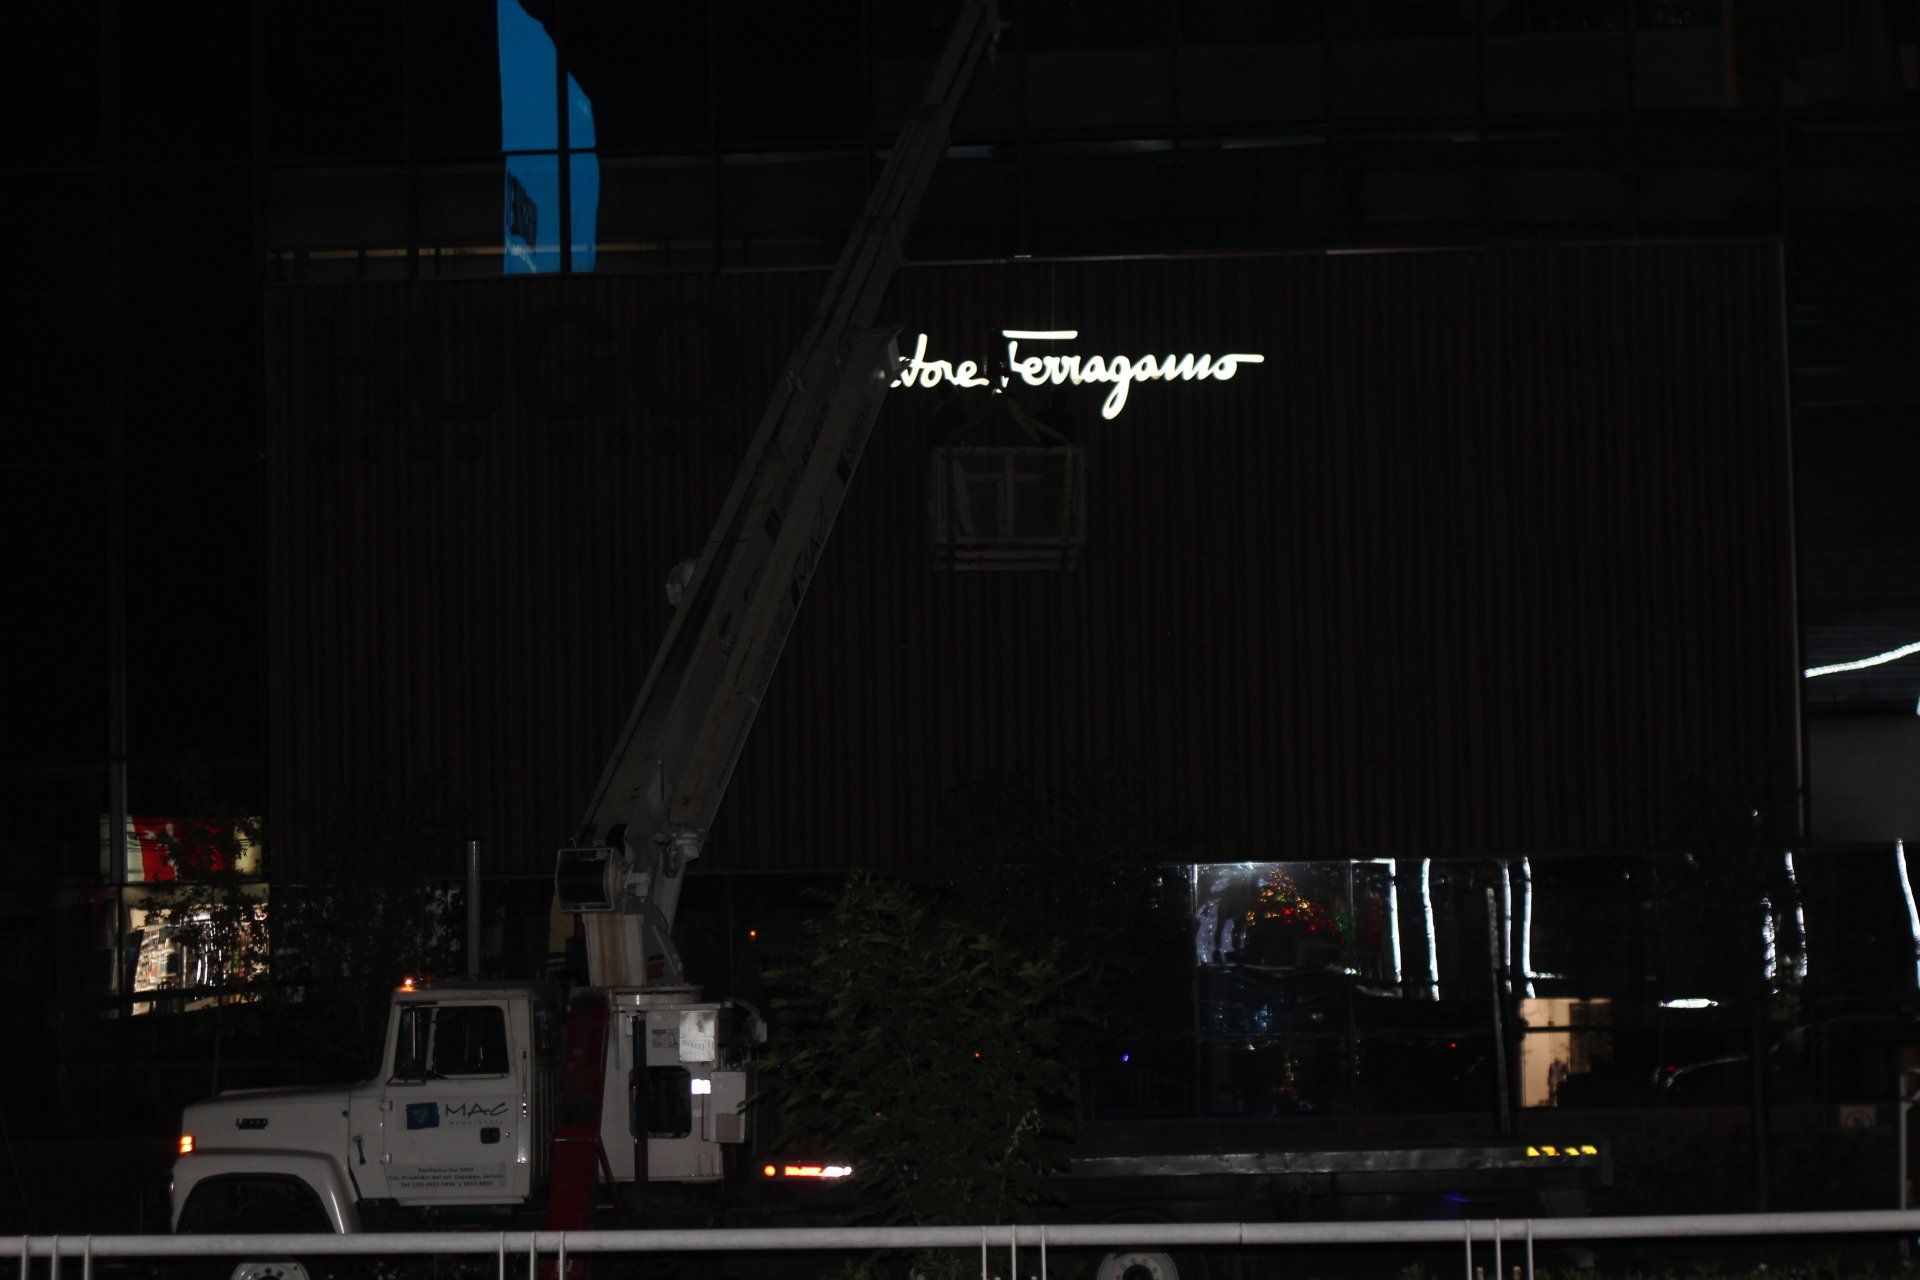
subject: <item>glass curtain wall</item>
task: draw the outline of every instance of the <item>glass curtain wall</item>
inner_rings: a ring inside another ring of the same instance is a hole
[[[1885,1092],[1861,1046],[1895,1032],[1920,996],[1920,933],[1904,846],[1626,855],[1203,864],[1187,867],[1188,901],[1161,904],[1162,927],[1187,938],[1185,991],[1159,998],[1135,1033],[1103,1043],[1086,1074],[1083,1101],[1090,1119],[1208,1116],[1268,1119],[1397,1114],[1454,1115],[1496,1124],[1504,1097],[1510,1110],[1745,1105],[1752,1081],[1753,1022],[1762,1026],[1776,1103],[1842,1102]]]

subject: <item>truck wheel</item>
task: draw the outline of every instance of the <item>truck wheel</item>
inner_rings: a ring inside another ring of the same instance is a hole
[[[315,1280],[303,1263],[296,1260],[248,1261],[238,1263],[229,1276],[229,1280]]]
[[[1182,1280],[1182,1269],[1174,1257],[1166,1252],[1128,1251],[1110,1253],[1103,1258],[1097,1270],[1095,1280]],[[1189,1267],[1186,1280],[1195,1280],[1193,1272],[1197,1269]]]

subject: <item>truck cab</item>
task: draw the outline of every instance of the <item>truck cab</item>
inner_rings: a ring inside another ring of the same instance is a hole
[[[413,1204],[516,1204],[525,1202],[544,1179],[547,1136],[551,1131],[562,1016],[559,990],[547,983],[452,982],[427,986],[408,985],[394,994],[380,1070],[352,1092],[348,1115],[349,1163],[362,1198]]]
[[[538,982],[451,983],[418,987],[410,981],[393,995],[382,1056],[373,1076],[355,1086],[230,1091],[186,1108],[171,1190],[176,1231],[248,1230],[260,1204],[280,1204],[275,1223],[297,1206],[307,1229],[360,1230],[362,1205],[519,1205],[529,1200],[543,1180],[562,1016],[560,987]]]
[[[362,1213],[435,1207],[521,1207],[536,1203],[547,1185],[566,1037],[564,989],[541,982],[409,982],[392,996],[383,1053],[374,1076],[355,1086],[231,1091],[187,1108],[172,1190],[176,1231],[277,1230],[284,1219],[312,1229],[348,1232],[363,1229]],[[610,992],[599,1113],[599,1142],[613,1182],[716,1183],[728,1174],[724,1151],[750,1141],[745,1108],[752,1091],[752,1045],[765,1036],[758,1014],[735,1002],[703,1001],[695,989]]]

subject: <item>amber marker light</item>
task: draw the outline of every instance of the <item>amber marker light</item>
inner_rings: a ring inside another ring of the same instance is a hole
[[[190,1134],[181,1134],[178,1140],[178,1153],[182,1155],[192,1153],[195,1149],[195,1137]]]
[[[847,1177],[852,1174],[852,1167],[844,1165],[790,1165],[783,1166],[782,1175],[787,1178],[822,1179],[834,1179]]]
[[[762,1166],[761,1174],[766,1179],[807,1180],[833,1180],[851,1177],[854,1171],[852,1165],[817,1163],[782,1163],[777,1165],[770,1163]]]

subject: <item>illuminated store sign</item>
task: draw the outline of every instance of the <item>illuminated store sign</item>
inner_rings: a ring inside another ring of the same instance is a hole
[[[1004,329],[999,332],[1006,341],[1005,356],[997,374],[997,387],[1006,388],[1015,377],[1032,387],[1111,383],[1112,388],[1102,404],[1102,418],[1112,421],[1125,408],[1132,384],[1151,381],[1229,381],[1242,365],[1264,363],[1265,355],[1252,353],[1107,355],[1063,352],[1056,348],[1022,353],[1021,343],[1074,341],[1079,336],[1078,329],[1042,330]],[[996,379],[982,374],[980,365],[970,360],[928,359],[929,335],[920,334],[912,355],[901,357],[901,369],[892,387],[927,388],[949,385],[960,389],[996,385]]]

